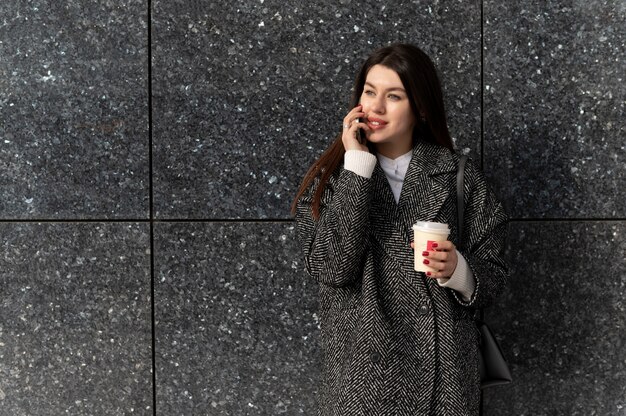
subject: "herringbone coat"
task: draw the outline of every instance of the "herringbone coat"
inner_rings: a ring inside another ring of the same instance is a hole
[[[456,177],[458,157],[447,149],[420,141],[416,143],[397,205],[383,170],[377,162],[372,178],[368,179],[339,167],[326,186],[322,199],[320,220],[314,221],[311,211],[312,194],[319,182],[318,178],[298,201],[296,215],[297,232],[304,255],[306,272],[319,283],[321,334],[323,362],[318,415],[323,416],[477,415],[479,402],[478,333],[473,318],[475,309],[490,304],[503,288],[507,280],[507,272],[503,257],[507,218],[501,206],[487,186],[483,176],[471,160],[467,163],[465,178],[465,249],[462,253],[474,275],[477,289],[467,303],[453,290],[439,286],[436,281],[414,270],[411,243],[413,239],[412,226],[416,221],[433,221],[447,223],[452,229],[449,239],[456,243]]]

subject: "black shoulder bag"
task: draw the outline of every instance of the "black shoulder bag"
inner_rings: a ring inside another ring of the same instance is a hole
[[[508,384],[513,380],[505,358],[499,345],[495,337],[485,322],[481,319],[476,319],[476,323],[480,333],[479,360],[479,364],[481,383],[481,388],[497,385]],[[460,251],[463,247],[463,226],[464,204],[464,190],[463,185],[465,164],[467,159],[466,155],[460,156],[459,167],[457,175],[457,215],[458,247]]]

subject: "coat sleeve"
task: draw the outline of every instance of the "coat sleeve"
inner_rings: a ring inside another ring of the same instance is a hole
[[[332,175],[322,195],[319,220],[314,220],[311,207],[313,195],[320,179],[316,178],[312,185],[297,202],[295,217],[297,234],[304,256],[304,262],[307,273],[319,283],[334,287],[345,287],[360,277],[366,249],[367,234],[371,196],[372,180],[341,167],[338,176]]]
[[[464,236],[465,246],[461,252],[466,260],[473,273],[476,285],[471,298],[467,301],[454,291],[454,296],[461,305],[470,307],[479,308],[489,306],[503,290],[508,280],[508,270],[505,260],[504,252],[508,218],[501,204],[486,183],[483,173],[469,160],[466,166],[464,189],[465,195]]]

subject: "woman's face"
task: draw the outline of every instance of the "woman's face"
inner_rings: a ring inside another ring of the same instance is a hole
[[[360,99],[365,115],[365,121],[371,130],[366,133],[367,139],[373,143],[403,147],[411,146],[413,128],[415,124],[415,117],[412,111],[408,97],[400,78],[395,71],[382,65],[374,65],[367,74],[363,92]]]

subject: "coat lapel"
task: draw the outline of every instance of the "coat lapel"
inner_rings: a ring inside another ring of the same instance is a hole
[[[403,184],[398,204],[396,204],[390,185],[383,170],[378,162],[372,175],[374,192],[370,216],[373,237],[391,257],[397,260],[403,268],[408,267],[412,268],[412,252],[409,245],[413,238],[412,225],[417,221],[434,221],[453,188],[450,179],[455,177],[456,167],[452,153],[446,148],[418,141],[413,148],[413,154]]]
[[[387,253],[396,259],[404,245],[401,232],[399,211],[390,186],[383,170],[377,161],[372,177],[373,181],[373,196],[370,211],[370,215],[371,235]]]

